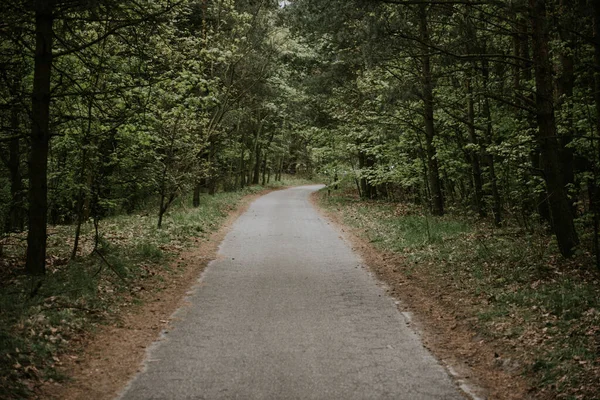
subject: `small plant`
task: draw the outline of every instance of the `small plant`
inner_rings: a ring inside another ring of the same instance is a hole
[[[174,256],[192,243],[194,237],[205,237],[220,226],[230,211],[236,207],[245,195],[259,192],[264,188],[256,186],[237,192],[218,193],[213,196],[203,195],[198,208],[189,207],[190,199],[183,198],[173,203],[172,208],[165,216],[162,229],[156,228],[154,219],[146,209],[136,214],[114,216],[99,222],[99,240],[96,244],[94,227],[90,224],[82,225],[80,248],[77,258],[69,260],[74,230],[73,226],[60,226],[52,228],[48,252],[48,272],[39,286],[33,279],[20,273],[20,255],[24,250],[25,240],[19,236],[12,237],[10,252],[5,252],[3,262],[14,261],[0,282],[0,398],[27,398],[40,381],[56,381],[64,379],[55,368],[65,350],[73,350],[73,340],[84,332],[92,330],[95,324],[113,321],[120,309],[131,304],[138,305],[143,301],[136,294],[141,286],[152,288],[154,281],[158,291],[168,281],[162,276],[171,272],[169,265]]]
[[[361,201],[347,192],[335,192],[329,195],[322,191],[320,198],[321,204],[331,211],[340,214],[344,221],[378,248],[404,255],[405,264],[397,267],[406,277],[418,277],[420,284],[436,290],[443,288],[445,296],[451,299],[470,299],[466,302],[475,306],[460,310],[472,324],[478,335],[492,340],[521,365],[521,372],[531,379],[532,387],[553,397],[575,398],[583,393],[598,393],[600,378],[600,360],[597,356],[600,343],[600,277],[589,254],[583,253],[569,262],[560,257],[552,239],[545,231],[525,232],[510,226],[492,229],[486,222],[471,222],[463,216],[432,217],[423,215],[418,208],[380,201]]]

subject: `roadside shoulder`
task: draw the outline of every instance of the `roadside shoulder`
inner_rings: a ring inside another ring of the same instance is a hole
[[[530,399],[525,381],[519,376],[498,368],[498,354],[493,345],[487,342],[469,327],[468,321],[461,317],[461,311],[448,305],[457,303],[447,298],[442,301],[442,288],[430,286],[426,280],[420,279],[418,274],[405,275],[399,267],[408,261],[402,254],[377,249],[361,234],[360,229],[352,227],[345,223],[342,211],[328,210],[320,204],[318,191],[311,195],[311,202],[324,218],[340,232],[340,236],[349,243],[352,249],[358,253],[366,265],[386,287],[388,294],[397,300],[398,309],[421,338],[424,346],[434,354],[465,393],[475,399],[490,398],[504,400]]]
[[[121,311],[118,324],[100,326],[98,331],[85,337],[79,351],[64,355],[61,371],[69,380],[61,384],[45,384],[37,394],[37,398],[52,398],[64,400],[87,399],[101,400],[114,398],[127,383],[139,370],[146,355],[146,348],[159,339],[161,331],[168,330],[172,314],[183,304],[187,293],[197,281],[209,262],[217,258],[219,246],[235,221],[249,206],[256,199],[280,188],[264,190],[244,197],[235,209],[231,211],[219,229],[214,232],[206,239],[193,238],[193,244],[175,257],[170,266],[170,271],[164,271],[149,283],[139,295],[137,305],[131,305]]]

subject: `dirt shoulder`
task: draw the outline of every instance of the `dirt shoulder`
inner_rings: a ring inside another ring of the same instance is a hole
[[[68,400],[83,399],[92,399],[96,400],[113,399],[141,367],[147,349],[159,336],[160,332],[168,326],[171,316],[183,303],[186,294],[196,281],[209,262],[217,257],[219,245],[229,231],[234,221],[247,209],[251,202],[272,190],[266,190],[259,193],[247,196],[235,210],[231,212],[222,226],[207,239],[195,239],[195,245],[178,255],[173,261],[169,272],[164,272],[145,284],[144,290],[138,294],[136,304],[123,309],[117,323],[101,326],[96,332],[81,339],[79,352],[63,355],[60,371],[69,378],[66,383],[45,383],[39,391],[37,397]]]
[[[531,398],[526,382],[512,370],[510,362],[501,358],[502,352],[491,343],[487,342],[469,327],[469,321],[465,316],[460,299],[456,299],[444,295],[444,288],[422,279],[416,274],[409,275],[403,274],[399,266],[406,262],[402,255],[377,249],[360,235],[359,230],[343,223],[342,214],[327,210],[320,206],[316,192],[311,196],[311,201],[324,217],[336,227],[344,238],[361,257],[366,264],[386,286],[390,295],[397,299],[398,309],[411,319],[411,324],[421,337],[424,344],[445,366],[461,388],[473,398],[484,399],[514,400]]]

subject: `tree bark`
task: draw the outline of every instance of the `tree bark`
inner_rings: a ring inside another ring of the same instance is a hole
[[[78,193],[76,206],[77,218],[74,238],[74,242],[71,254],[71,260],[76,258],[79,245],[81,231],[81,227],[84,219],[84,199],[86,195],[84,188],[80,186]],[[82,157],[80,169],[80,179],[82,180],[85,175],[86,171],[87,157],[87,152],[85,146],[82,151]],[[89,121],[88,124],[89,127]]]
[[[519,34],[519,55],[524,61],[520,62],[521,72],[521,78],[526,82],[533,80],[533,62],[524,60],[531,60],[531,50],[529,38],[530,36],[530,28],[525,17],[517,17],[517,22]],[[541,220],[546,222],[550,225],[552,225],[547,193],[544,187],[544,191],[539,194],[533,201]],[[530,156],[532,169],[534,171],[542,171],[542,164],[540,150],[537,145],[532,151]],[[535,116],[531,113],[527,113],[526,117],[528,126],[533,130],[537,130],[537,124]],[[532,93],[522,94],[533,103],[536,101]],[[521,98],[519,103],[524,102]]]
[[[424,44],[421,49],[422,53],[422,93],[424,109],[424,118],[426,142],[426,149],[428,169],[428,178],[431,200],[431,210],[434,215],[440,216],[444,214],[444,205],[439,174],[439,169],[434,142],[435,133],[434,118],[434,109],[433,82],[431,68],[431,62],[429,54],[430,50],[427,44],[429,41],[429,31],[427,17],[427,5],[423,3],[419,5],[419,22],[421,40]]]
[[[255,185],[259,185],[260,173],[261,151],[260,139],[262,132],[263,123],[264,119],[260,121],[260,122],[255,135],[254,150],[254,158],[253,173],[251,183]]]
[[[255,157],[252,179],[252,184],[254,185],[258,185],[259,183],[260,177],[261,155],[261,146],[256,146],[255,151]]]
[[[546,5],[546,0],[529,0],[533,43],[533,54],[536,85],[536,104],[538,127],[537,139],[540,147],[554,232],[556,236],[561,254],[565,257],[573,256],[575,246],[580,242],[574,226],[570,203],[568,198],[560,165],[560,146],[558,141],[553,100],[553,74],[549,50],[549,32]]]
[[[596,123],[595,125],[597,138],[600,138],[600,2],[596,1],[592,2],[593,10],[594,56],[593,60],[594,64],[594,96],[596,112]],[[588,181],[588,189],[590,200],[590,205],[593,215],[594,235],[593,244],[596,255],[596,267],[600,270],[600,245],[599,241],[600,227],[600,189],[598,186],[598,173],[597,166],[594,170],[594,177]],[[596,163],[600,161],[600,144],[597,144],[598,148]]]
[[[244,161],[245,155],[245,130],[242,130],[242,133],[240,141],[240,151],[239,166],[239,170],[240,188],[242,189],[246,186],[245,177],[245,159]],[[239,128],[240,124],[238,122],[238,130]]]
[[[276,176],[276,181],[281,181],[282,179],[282,175],[284,162],[284,158],[285,157],[281,156],[278,164]]]
[[[570,16],[570,12],[571,3],[564,0],[560,0],[560,12],[559,35],[564,47],[562,47],[559,55],[559,59],[561,70],[557,82],[557,107],[562,110],[565,123],[564,132],[559,138],[561,167],[563,175],[563,179],[566,185],[571,185],[575,183],[574,160],[574,150],[570,146],[575,134],[574,130],[573,107],[572,99],[575,81],[574,69],[575,61],[574,56],[575,44],[573,40],[573,35],[570,30],[574,22]],[[575,216],[575,205],[573,199],[570,200],[572,211]]]
[[[267,165],[267,158],[266,153],[263,157],[262,166],[262,186],[265,186],[266,184]]]
[[[200,206],[200,201],[201,185],[198,181],[194,186],[193,195],[193,207],[196,208]]]
[[[8,166],[10,177],[10,181],[11,201],[8,220],[5,227],[6,231],[22,231],[24,227],[23,212],[23,202],[20,146],[20,139],[17,137],[13,137],[8,144],[9,150]],[[14,132],[19,132],[19,115],[17,107],[13,106],[11,113],[11,126]]]
[[[48,154],[50,135],[50,105],[51,97],[50,92],[53,56],[52,52],[54,9],[54,1],[35,1],[35,31],[36,35],[33,88],[32,95],[32,128],[30,138],[29,177],[29,222],[27,242],[27,249],[26,272],[32,275],[45,275],[45,265],[47,234],[47,180]]]
[[[483,218],[487,215],[486,208],[484,202],[483,177],[481,167],[482,150],[480,141],[477,135],[475,124],[475,97],[473,89],[473,79],[476,69],[476,62],[471,62],[470,67],[466,72],[466,82],[467,102],[466,107],[469,143],[476,148],[467,152],[468,161],[471,165],[472,180],[474,191],[473,203],[479,216]],[[465,35],[467,39],[465,43],[465,49],[468,54],[473,54],[473,48],[477,48],[477,36],[475,28],[472,22],[471,9],[467,7],[465,18]]]
[[[481,218],[486,216],[485,208],[483,204],[483,182],[479,157],[480,149],[474,149],[469,151],[474,190],[474,201],[476,210]],[[466,81],[467,95],[467,108],[468,130],[469,141],[471,145],[476,147],[479,145],[479,141],[477,137],[475,126],[475,118],[474,103],[471,77],[469,76]]]
[[[483,105],[483,115],[486,120],[485,140],[488,147],[485,158],[487,163],[492,195],[492,208],[495,226],[500,226],[502,219],[502,201],[499,190],[495,168],[495,156],[489,152],[489,148],[494,143],[493,134],[493,128],[489,98],[487,96],[489,77],[489,65],[488,61],[484,59],[482,63],[483,87],[486,94]]]
[[[358,165],[361,172],[360,185],[360,197],[367,199],[372,199],[376,197],[376,189],[371,183],[364,175],[364,170],[368,170],[373,167],[374,163],[373,159],[362,150],[359,149],[358,157],[359,165]]]

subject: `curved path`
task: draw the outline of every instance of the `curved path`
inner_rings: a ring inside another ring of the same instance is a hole
[[[464,399],[444,369],[423,346],[397,309],[393,301],[362,266],[360,260],[338,234],[310,205],[308,195],[322,186],[305,186],[270,193],[256,200],[236,222],[221,246],[219,259],[209,265],[186,305],[174,314],[173,329],[151,348],[144,367],[120,396],[124,400],[177,399]]]

